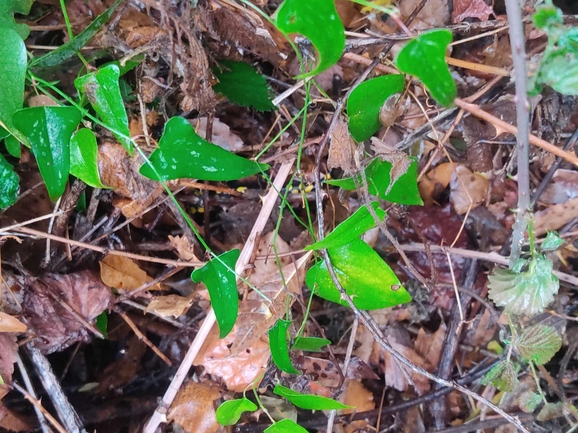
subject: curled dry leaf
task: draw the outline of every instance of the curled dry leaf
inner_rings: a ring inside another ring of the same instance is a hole
[[[27,326],[14,317],[5,313],[0,312],[0,332],[13,332],[18,333],[27,331]]]
[[[23,314],[32,332],[36,335],[35,344],[44,354],[62,350],[79,341],[89,341],[92,335],[86,328],[83,323],[63,306],[65,302],[75,313],[91,324],[104,310],[110,309],[114,302],[114,298],[109,287],[102,283],[98,274],[90,271],[82,271],[66,275],[56,274],[47,274],[38,278],[29,277],[24,279],[26,286],[23,308]]]
[[[451,179],[450,185],[451,189],[450,200],[452,202],[457,213],[461,215],[483,203],[488,194],[489,180],[484,176],[478,173],[473,173],[467,168],[461,165],[456,167]]]
[[[578,217],[578,198],[574,198],[563,203],[557,204],[543,210],[536,212],[534,218],[534,234],[537,236],[543,235],[548,231],[554,231],[559,229],[567,223],[577,217]]]
[[[371,137],[371,148],[382,161],[390,162],[392,166],[390,173],[390,182],[385,194],[385,195],[389,194],[396,181],[407,172],[411,162],[407,154],[402,151],[397,150],[387,145],[383,142],[375,137]]]
[[[141,287],[152,280],[134,261],[123,256],[109,255],[104,258],[100,263],[100,275],[104,284],[113,288],[129,291],[137,289]],[[149,289],[151,290],[161,290],[160,284],[156,284]]]
[[[181,426],[184,433],[216,433],[221,426],[217,423],[214,403],[221,397],[221,390],[210,382],[197,383],[193,381],[189,381],[182,386],[179,391],[172,404],[168,415],[168,419]]]
[[[354,158],[355,150],[355,144],[349,132],[349,129],[344,117],[340,116],[332,132],[329,150],[328,160],[327,164],[329,169],[337,168],[341,168],[347,176],[348,175],[354,173],[356,169]]]
[[[202,261],[198,259],[194,253],[194,247],[186,236],[173,236],[169,235],[168,238],[170,243],[175,249],[177,253],[182,260],[194,262],[199,262]]]
[[[154,297],[146,308],[145,312],[154,312],[159,315],[165,317],[171,316],[177,318],[186,313],[186,312],[192,304],[193,300],[194,299],[173,294],[165,296]]]

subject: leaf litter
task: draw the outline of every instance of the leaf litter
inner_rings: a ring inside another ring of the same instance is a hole
[[[499,396],[502,409],[531,411],[543,428],[553,430],[564,422],[564,407],[551,397],[549,378],[560,379],[565,397],[574,397],[577,373],[573,362],[560,365],[572,344],[565,327],[514,320],[516,335],[503,319],[502,308],[514,313],[551,312],[562,322],[574,314],[575,294],[552,277],[554,269],[575,279],[575,170],[569,165],[557,170],[537,201],[533,228],[539,243],[549,230],[560,230],[565,241],[555,252],[544,251],[532,259],[539,266],[492,272],[492,258],[503,264],[518,197],[512,135],[471,115],[454,122],[437,122],[439,89],[406,79],[404,94],[371,108],[371,135],[361,144],[352,139],[349,118],[342,114],[331,132],[329,152],[316,159],[336,102],[364,71],[363,62],[351,55],[330,66],[326,60],[340,57],[342,49],[327,54],[318,33],[303,32],[291,19],[282,24],[308,64],[328,69],[316,81],[321,91],[305,84],[280,102],[277,111],[261,112],[252,108],[256,102],[221,99],[215,67],[220,63],[242,62],[254,71],[255,94],[277,96],[298,83],[293,77],[303,73],[287,38],[253,8],[228,1],[209,1],[196,4],[149,2],[121,5],[81,51],[92,68],[117,61],[119,91],[127,118],[111,130],[85,117],[81,125],[94,131],[98,147],[98,167],[93,170],[110,190],[88,188],[79,193],[70,181],[64,193],[78,207],[31,225],[34,230],[57,232],[81,244],[62,247],[34,238],[6,239],[2,245],[2,299],[0,318],[0,428],[32,432],[35,418],[9,386],[21,380],[14,368],[17,353],[29,362],[22,348],[31,342],[47,356],[71,402],[89,423],[88,428],[113,432],[145,423],[174,373],[153,354],[152,346],[180,365],[211,304],[191,277],[189,265],[211,259],[178,212],[179,206],[217,255],[244,246],[277,165],[295,152],[301,160],[280,192],[282,196],[253,253],[245,282],[238,285],[239,314],[232,332],[222,340],[213,328],[195,359],[191,379],[182,386],[167,413],[170,429],[194,432],[217,432],[215,407],[242,394],[257,403],[252,388],[274,419],[326,427],[325,414],[297,409],[271,393],[276,384],[330,398],[343,391],[343,403],[356,407],[359,419],[336,418],[349,431],[371,428],[381,395],[387,395],[387,407],[434,390],[433,382],[400,366],[363,325],[358,328],[348,369],[344,370],[353,315],[346,308],[313,295],[303,281],[316,252],[302,252],[317,236],[314,172],[318,169],[326,181],[323,190],[326,235],[366,203],[355,182],[347,193],[331,182],[354,177],[376,157],[382,162],[384,183],[374,190],[387,216],[384,223],[405,250],[408,262],[383,234],[374,236],[371,246],[413,298],[410,303],[370,312],[397,351],[418,366],[434,373],[449,346],[457,343],[449,378],[468,380],[472,367],[487,364],[511,347],[511,357],[497,366],[485,389],[470,387],[488,397]],[[492,74],[467,68],[477,65],[510,68],[511,49],[501,6],[484,0],[429,0],[408,27],[411,31],[447,28],[456,44],[439,52],[465,62],[465,67],[449,67],[460,96],[473,95],[493,78]],[[258,165],[245,179],[198,181],[196,173],[187,173],[189,185],[169,183],[177,202],[170,202],[162,185],[141,175],[142,154],[127,154],[128,134],[149,156],[157,147],[168,119],[183,116],[201,138],[251,162],[261,150],[272,170]],[[54,209],[30,148],[6,140],[6,168],[21,185],[10,189],[9,207],[0,217],[3,227],[53,213]],[[396,42],[386,62],[391,66],[405,41],[394,19],[372,7],[336,0],[335,11],[347,32],[346,51],[371,62],[384,44],[368,43],[367,37],[390,37]],[[533,128],[560,148],[576,128],[573,97],[548,98],[531,99]],[[272,365],[267,332],[280,319],[291,320],[287,335],[289,346],[298,335],[328,338],[333,343],[317,352],[289,351],[288,356],[301,375],[291,377]],[[28,46],[62,45],[70,39],[57,1],[34,2],[30,16],[18,15],[18,20],[31,26]],[[32,70],[75,98],[74,78],[86,74],[82,60],[73,55],[54,68]],[[444,399],[445,416],[436,427],[483,422],[482,406],[470,406],[457,392]],[[515,125],[512,86],[493,83],[491,92],[477,101],[483,110]],[[113,1],[66,2],[74,36],[81,34]],[[403,419],[405,431],[433,429],[432,419],[413,407],[380,417],[382,428],[394,428]],[[531,186],[535,192],[555,160],[547,152],[531,149]],[[122,394],[144,400],[113,420],[106,415],[107,404],[122,405]],[[268,421],[262,410],[242,414],[233,429],[251,429]],[[54,91],[46,102],[28,90],[21,99],[31,106],[71,105]],[[541,55],[546,38],[527,22],[527,48]],[[390,203],[411,191],[403,180],[419,178],[419,189],[402,205]],[[526,364],[535,364],[548,400],[545,405]],[[400,20],[408,19],[420,1],[400,1]],[[280,2],[252,1],[272,17]],[[427,131],[407,147],[397,145],[420,127]],[[456,295],[476,294],[462,306],[464,317],[456,313]],[[9,3],[7,20],[0,23],[13,29],[12,13],[28,14]],[[140,255],[142,260],[105,254],[112,249]],[[541,71],[541,80],[552,85],[552,66]],[[471,256],[481,263],[475,279],[470,275]],[[40,48],[28,48],[36,59],[49,52]],[[125,311],[140,335],[119,317]],[[411,268],[417,270],[429,285],[416,282]],[[85,418],[87,399],[97,415]],[[454,97],[451,88],[442,97],[448,106]],[[82,247],[93,244],[102,249],[90,253]],[[523,15],[530,18],[534,5],[527,4]],[[447,335],[457,320],[461,331]],[[513,390],[499,395],[494,387]],[[269,100],[256,108],[273,108]],[[98,338],[105,329],[109,339]],[[299,152],[295,143],[307,144]]]

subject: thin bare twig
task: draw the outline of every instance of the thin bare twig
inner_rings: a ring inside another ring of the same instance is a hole
[[[43,407],[39,400],[17,384],[18,383],[13,383],[13,388],[20,392],[24,397],[27,400],[34,406],[35,410],[39,411],[46,420],[48,420],[56,430],[60,433],[68,433],[66,429]]]
[[[16,356],[16,361],[21,375],[25,385],[28,392],[32,398],[38,401],[38,397],[37,397],[33,386],[27,371],[21,358],[18,353]],[[43,433],[52,433],[51,429],[47,426],[47,418],[45,415],[45,411],[42,410],[44,409],[33,404],[34,410],[37,416],[41,429]]]

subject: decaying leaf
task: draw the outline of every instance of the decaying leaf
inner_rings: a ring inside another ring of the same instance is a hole
[[[194,253],[194,247],[186,236],[173,236],[169,235],[168,237],[169,241],[174,248],[181,259],[186,261],[197,262],[201,262]]]
[[[405,152],[394,149],[388,146],[380,140],[375,137],[371,137],[371,148],[382,161],[390,162],[392,166],[390,173],[390,182],[385,194],[385,195],[389,194],[396,181],[403,175],[406,173],[411,163],[411,160]]]
[[[150,302],[145,311],[148,312],[154,311],[153,312],[164,317],[169,317],[171,316],[177,318],[186,313],[186,312],[193,303],[193,299],[189,297],[185,297],[173,294],[170,295],[155,297]]]
[[[457,23],[469,18],[476,18],[482,21],[487,21],[494,12],[492,6],[488,5],[484,0],[455,0],[453,4],[452,19],[452,23]]]
[[[234,153],[242,151],[244,147],[244,143],[239,136],[233,133],[228,125],[217,118],[213,118],[212,133],[210,142],[219,146],[226,150]],[[195,132],[201,137],[206,139],[206,135],[208,119],[207,117],[203,117],[194,120],[190,120],[191,125],[195,128]]]
[[[451,179],[450,185],[451,189],[450,199],[457,213],[461,215],[483,203],[487,197],[489,185],[489,180],[484,176],[478,173],[473,173],[467,168],[461,165],[456,167]]]
[[[546,233],[548,231],[554,231],[559,229],[567,223],[577,217],[578,217],[578,198],[574,198],[563,203],[557,204],[535,213],[534,218],[534,233],[536,237]]]
[[[420,181],[418,187],[425,206],[432,205],[434,202],[442,193],[449,184],[456,165],[450,162],[446,162],[441,164],[427,172]]]
[[[214,402],[221,397],[221,392],[219,387],[210,382],[197,383],[193,381],[187,381],[180,389],[172,404],[168,415],[168,419],[181,426],[184,433],[216,433],[221,426],[217,423]]]
[[[3,312],[0,312],[0,332],[13,332],[15,333],[24,332],[27,330],[27,326],[14,317]]]
[[[332,132],[329,150],[328,160],[327,164],[329,169],[340,168],[344,171],[345,175],[349,175],[355,172],[356,168],[354,159],[355,149],[355,144],[349,132],[349,128],[343,116],[340,116]]]
[[[56,274],[47,274],[39,278],[31,277],[24,279],[25,287],[25,293],[23,305],[23,314],[31,330],[36,336],[34,341],[36,347],[46,354],[62,350],[79,341],[89,341],[92,335],[78,317],[82,318],[87,322],[91,323],[104,311],[110,308],[114,302],[114,297],[109,287],[103,284],[98,274],[90,271],[82,271],[66,275]],[[66,304],[75,314],[71,313],[64,305]]]
[[[3,431],[14,432],[30,432],[34,430],[33,423],[25,419],[22,415],[15,412],[8,408],[0,402],[0,427]],[[1,388],[0,390],[0,400],[2,397]]]
[[[0,376],[5,383],[10,384],[12,383],[12,375],[14,371],[14,364],[16,361],[16,357],[18,349],[16,335],[11,333],[0,333]],[[5,394],[4,389],[0,388],[0,400]]]
[[[101,276],[103,282],[108,286],[116,289],[120,289],[128,291],[134,290],[153,280],[132,260],[123,256],[108,255],[100,262]],[[160,284],[156,284],[149,289],[151,290],[161,290]]]

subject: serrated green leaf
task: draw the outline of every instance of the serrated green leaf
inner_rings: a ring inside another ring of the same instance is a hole
[[[245,107],[252,107],[259,111],[270,111],[276,107],[272,104],[271,91],[263,75],[250,65],[244,62],[236,62],[224,60],[220,62],[220,67],[214,68],[213,72],[219,81],[213,88],[215,92],[220,93],[225,96],[232,102]]]
[[[571,52],[562,50],[554,53],[543,59],[539,71],[536,75],[536,85],[539,86],[544,84],[549,86],[558,92],[567,95],[578,95],[578,81],[575,79],[578,74],[578,54]]]
[[[497,306],[503,306],[506,312],[511,314],[532,316],[542,312],[554,299],[554,295],[558,292],[559,286],[558,278],[552,274],[553,267],[552,262],[541,256],[528,261],[528,270],[519,273],[506,269],[496,269],[493,275],[488,276],[489,282],[488,286],[490,289],[488,295]]]
[[[120,71],[118,66],[112,64],[102,68],[97,71],[83,76],[76,79],[74,83],[80,93],[85,95],[93,108],[107,127],[111,130],[120,143],[125,147],[130,155],[133,155],[132,143],[130,139],[130,132],[128,128],[128,120],[121,94],[119,86]]]
[[[264,430],[264,433],[308,433],[308,431],[293,421],[288,419],[283,420],[279,421]]]
[[[550,420],[558,417],[562,415],[563,411],[563,402],[558,402],[556,403],[546,403],[540,411],[536,417],[537,420],[542,422]]]
[[[12,166],[0,153],[0,209],[3,209],[7,208],[15,203],[18,197],[19,187],[19,177],[14,171]]]
[[[339,282],[358,308],[364,310],[372,310],[390,307],[409,302],[412,298],[402,285],[393,271],[373,249],[360,239],[356,239],[343,246],[327,250]],[[306,285],[317,295],[327,300],[346,306],[348,305],[333,282],[324,261],[320,261],[308,270],[306,277]]]
[[[76,132],[71,139],[70,144],[70,154],[71,160],[70,173],[80,179],[87,184],[95,188],[107,188],[100,181],[98,166],[98,150],[96,138],[93,132],[90,129],[84,128]]]
[[[541,403],[542,399],[541,395],[531,391],[528,391],[521,394],[519,398],[519,406],[522,411],[526,413],[532,413],[540,403]]]
[[[13,117],[14,125],[26,136],[31,145],[33,153],[37,161],[40,172],[44,180],[51,199],[56,200],[62,195],[65,189],[70,169],[70,140],[73,133],[80,122],[81,118],[80,112],[75,107],[53,106],[39,106],[18,110]]]
[[[79,34],[64,44],[60,46],[55,50],[48,53],[41,57],[32,60],[30,63],[31,68],[41,69],[56,66],[73,56],[84,47],[89,40],[94,36],[109,19],[122,0],[118,0],[101,14]]]
[[[191,276],[193,282],[203,282],[207,288],[210,296],[211,304],[215,314],[220,333],[219,337],[224,338],[228,335],[234,326],[237,318],[239,301],[236,280],[236,276],[233,271],[240,254],[238,248],[224,253],[215,258],[210,261],[203,267],[194,271]]]
[[[452,39],[452,35],[451,31],[444,29],[437,29],[423,33],[406,44],[399,53],[395,62],[398,69],[405,73],[418,77],[428,89],[435,100],[441,105],[447,108],[453,106],[453,102],[457,95],[457,89],[445,59],[445,54],[448,46]]]
[[[387,193],[391,180],[391,175],[392,163],[388,161],[381,161],[378,157],[365,169],[365,173],[368,185],[368,192],[372,195],[394,203],[410,205],[423,205],[423,201],[420,196],[417,181],[417,176],[418,170],[416,158],[410,157],[411,163],[407,171],[400,176]],[[346,190],[354,191],[358,188],[353,177],[343,179],[334,179],[325,181],[327,184],[334,185]],[[361,175],[357,176],[358,185],[362,184]]]
[[[302,409],[311,410],[336,410],[354,408],[354,406],[347,406],[333,399],[325,397],[308,394],[303,394],[281,385],[277,384],[273,391],[276,394],[283,397],[296,406]]]
[[[322,240],[306,247],[305,250],[316,250],[340,247],[352,241],[360,236],[367,231],[375,227],[376,223],[373,217],[365,205],[363,205],[353,214],[340,224]],[[386,212],[379,207],[379,202],[374,202],[370,204],[382,222],[385,218]]]
[[[280,319],[275,324],[268,332],[271,353],[274,364],[281,370],[290,374],[300,374],[302,373],[293,366],[289,355],[287,333],[288,329],[292,322]]]
[[[301,350],[314,352],[319,351],[323,347],[332,343],[330,340],[324,338],[314,337],[300,337],[295,340],[291,350]]]
[[[181,117],[173,117],[166,123],[164,132],[159,142],[159,146],[148,159],[164,181],[182,178],[190,178],[214,181],[226,181],[235,180],[247,177],[269,168],[268,164],[261,164],[241,157],[203,139],[195,132],[189,121]],[[144,176],[154,180],[159,180],[150,166],[146,162],[140,169],[140,173]]]
[[[319,57],[315,70],[295,78],[303,78],[319,74],[333,65],[340,59],[345,47],[345,29],[336,10],[334,0],[285,0],[278,9],[276,13],[276,24],[279,30],[286,34],[297,33],[302,35],[309,39],[317,51]]]
[[[16,13],[23,15],[28,15],[34,0],[2,0],[0,3],[0,33],[4,36],[6,31],[13,31],[17,33],[22,40],[26,39],[29,35],[30,31],[29,27],[25,24],[17,23],[13,16]],[[3,44],[9,43],[4,39]],[[3,79],[4,75],[2,75]]]
[[[537,324],[525,329],[512,343],[522,360],[526,362],[533,362],[537,365],[542,365],[548,362],[558,351],[562,345],[562,339],[554,327],[542,324]]]
[[[9,28],[2,29],[2,24],[0,21],[0,28],[2,36],[2,42],[0,46],[0,82],[0,124],[9,132],[21,141],[27,143],[25,136],[13,125],[13,117],[14,113],[23,107],[23,97],[25,85],[25,76],[27,65],[26,47],[21,37],[13,30]],[[6,17],[0,11],[0,20]]]
[[[233,425],[238,422],[244,412],[252,412],[258,409],[257,405],[246,398],[238,399],[226,401],[219,406],[216,411],[216,418],[218,423],[224,426]]]
[[[375,78],[365,81],[355,88],[347,100],[347,112],[349,127],[352,137],[358,142],[366,140],[372,136],[381,126],[379,118],[380,109],[388,98],[394,94],[402,92],[404,88],[405,81],[403,75],[398,74],[396,75],[388,75]]]
[[[9,136],[4,139],[5,147],[8,153],[15,158],[20,158],[21,154],[21,144],[19,140],[17,138],[12,135]],[[24,135],[23,138],[25,138]]]
[[[500,390],[506,392],[511,392],[515,390],[519,383],[514,365],[510,360],[502,360],[495,365],[485,376],[481,381],[484,386],[490,383]]]
[[[559,236],[556,232],[548,231],[547,235],[540,247],[542,251],[555,251],[566,242]]]

